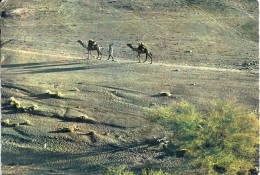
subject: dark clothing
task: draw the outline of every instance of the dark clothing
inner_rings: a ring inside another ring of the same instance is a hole
[[[138,46],[138,50],[144,51],[146,47],[143,43],[140,43]]]
[[[94,47],[96,44],[97,43],[93,40],[89,40],[88,45],[89,48],[94,48]]]

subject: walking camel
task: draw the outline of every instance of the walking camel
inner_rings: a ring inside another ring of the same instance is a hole
[[[89,55],[91,55],[92,57],[91,51],[96,50],[98,55],[96,58],[97,59],[98,59],[100,55],[100,59],[98,60],[101,60],[102,56],[102,54],[100,48],[100,47],[95,41],[91,40],[88,41],[88,45],[87,45],[81,40],[76,41],[79,42],[83,48],[87,49],[88,53],[88,55],[87,59],[89,59]]]
[[[148,56],[149,56],[151,60],[151,65],[152,63],[152,58],[153,60],[152,55],[152,54],[142,43],[137,47],[133,47],[132,44],[128,44],[126,45],[132,49],[132,50],[137,52],[137,57],[139,60],[139,64],[140,62],[140,55],[142,54],[146,54],[146,58],[143,62],[143,63],[147,61]]]

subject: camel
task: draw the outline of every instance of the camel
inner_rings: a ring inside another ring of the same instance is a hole
[[[101,60],[102,56],[102,54],[100,50],[101,50],[98,44],[91,40],[90,39],[87,46],[82,40],[78,40],[77,42],[79,42],[83,48],[87,49],[88,53],[88,58],[86,59],[89,59],[89,55],[91,55],[92,57],[91,51],[96,50],[98,55],[96,58],[97,59],[98,59],[100,55],[100,59],[98,60]]]
[[[137,57],[139,60],[139,64],[140,62],[140,54],[146,54],[146,58],[143,62],[143,63],[147,61],[148,56],[149,56],[151,60],[151,65],[152,63],[152,58],[153,60],[152,55],[152,54],[146,47],[140,48],[140,45],[137,47],[136,48],[131,45],[133,44],[128,44],[126,45],[132,49],[132,50],[137,52]]]

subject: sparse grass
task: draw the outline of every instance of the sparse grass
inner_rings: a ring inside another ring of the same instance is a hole
[[[20,123],[20,125],[24,125],[31,126],[33,125],[31,121],[27,120],[24,121],[26,122]]]
[[[10,119],[4,119],[6,120],[2,120],[1,125],[7,127],[15,127],[20,126],[20,123],[12,123]]]
[[[134,175],[134,173],[126,169],[128,168],[124,165],[120,165],[122,166],[114,167],[108,167],[103,174],[104,175]],[[157,170],[149,170],[143,169],[140,175],[170,175],[167,173],[165,173],[161,170],[155,171]]]
[[[174,152],[177,156],[181,154],[192,159],[190,163],[193,167],[207,169],[207,173],[212,174],[219,173],[234,174],[244,172],[248,172],[249,168],[253,168],[253,164],[256,152],[256,147],[258,143],[258,119],[256,114],[248,112],[244,108],[237,104],[228,102],[221,102],[209,107],[206,113],[199,113],[193,105],[185,102],[180,102],[167,107],[163,107],[151,110],[151,116],[153,117],[153,121],[158,123],[173,134],[171,137],[171,141],[169,144],[169,151]]]
[[[103,174],[106,175],[134,175],[134,173],[127,170],[125,165],[122,165],[118,167],[108,167]]]
[[[40,108],[38,106],[37,104],[33,104],[32,106],[28,107],[29,112],[30,111],[34,111]]]
[[[8,104],[12,106],[16,109],[24,111],[26,111],[26,108],[23,106],[22,106],[20,102],[13,97],[10,97],[8,101]]]
[[[33,105],[28,107],[24,106],[17,100],[13,97],[10,97],[8,101],[8,104],[15,108],[15,109],[19,110],[23,112],[29,111],[33,111],[38,109],[38,105],[37,104],[33,104]]]
[[[96,132],[92,130],[88,132],[87,135],[95,135],[96,133]]]
[[[75,125],[71,126],[59,129],[58,131],[61,132],[71,132],[71,133],[75,131],[76,129],[77,131],[77,127],[78,126]]]
[[[157,170],[159,171],[155,170],[148,170],[150,171],[143,169],[141,175],[171,175],[169,173],[165,173],[161,170]]]
[[[1,124],[3,125],[1,126],[9,126],[10,124],[10,120],[8,119],[4,119],[6,120],[2,120]]]
[[[56,93],[49,90],[46,91],[46,92],[50,97],[55,98],[64,98],[64,94],[63,94],[60,92],[59,91]]]

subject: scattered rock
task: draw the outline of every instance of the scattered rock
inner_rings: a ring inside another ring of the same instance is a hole
[[[161,92],[160,91],[159,96],[168,97],[172,96],[172,94],[168,92]]]
[[[1,17],[4,18],[6,18],[11,17],[10,13],[6,11],[2,11],[1,13]]]
[[[183,52],[187,53],[192,53],[194,51],[190,50],[187,50]]]
[[[67,109],[67,111],[65,115],[63,116],[69,120],[81,122],[91,123],[95,124],[93,123],[99,123],[94,119],[79,111],[77,111],[73,109]]]
[[[59,132],[74,132],[77,128],[76,124],[75,126],[74,124],[73,126],[71,126],[63,128],[59,128],[58,131]]]
[[[77,91],[81,91],[79,89],[75,87],[74,90]]]
[[[31,9],[23,8],[18,8],[14,10],[11,12],[12,17],[13,16],[20,17],[24,17],[28,15],[31,15],[35,12]]]

